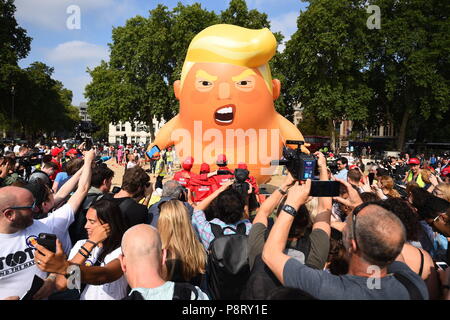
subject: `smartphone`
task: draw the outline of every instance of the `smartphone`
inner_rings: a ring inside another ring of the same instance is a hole
[[[25,295],[20,298],[20,300],[32,300],[33,297],[39,290],[43,285],[44,284],[44,280],[41,278],[35,275],[34,276],[31,287],[30,288]]]
[[[340,192],[340,182],[336,181],[322,181],[314,180],[312,181],[311,182],[311,187],[310,196],[317,197],[332,197],[339,196]]]
[[[113,194],[116,194],[121,191],[121,187],[115,186],[112,191]]]
[[[449,267],[448,266],[446,262],[436,262],[436,264],[440,269],[445,270]]]
[[[92,150],[93,144],[92,138],[86,138],[85,141],[85,148],[88,152],[91,148]]]
[[[55,253],[56,251],[56,238],[57,238],[55,234],[40,233],[37,240],[38,244]]]
[[[373,173],[369,173],[368,175],[369,181],[369,182],[370,187],[373,183],[375,174]]]
[[[151,150],[146,153],[149,158],[151,159],[155,153],[160,152],[160,150],[158,146],[156,145],[154,146],[153,146]]]

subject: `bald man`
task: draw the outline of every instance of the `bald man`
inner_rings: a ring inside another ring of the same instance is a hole
[[[391,212],[377,205],[369,204],[362,204],[356,207],[347,218],[346,225],[343,232],[343,240],[346,250],[349,267],[348,274],[344,275],[334,275],[325,271],[313,269],[288,256],[283,252],[291,225],[298,210],[308,198],[312,181],[308,180],[306,184],[292,187],[284,206],[273,227],[263,250],[263,259],[284,286],[300,289],[318,299],[344,299],[391,300],[428,299],[428,292],[424,281],[402,261],[401,252],[407,236],[402,222]],[[348,190],[353,187],[347,182],[342,182]],[[361,203],[361,199],[356,199],[355,203]]]
[[[47,273],[41,271],[35,266],[34,257],[34,245],[40,233],[54,233],[51,228],[40,221],[33,219],[33,212],[36,211],[33,196],[31,192],[23,188],[15,187],[5,187],[0,189],[0,299],[4,299],[12,296],[21,297],[30,289],[34,276],[36,275],[43,279],[47,278]],[[49,295],[53,292],[53,281],[49,278],[45,283],[40,292],[35,295],[35,298],[42,298]]]
[[[122,239],[122,255],[119,257],[122,269],[132,290],[128,299],[149,300],[172,300],[177,295],[178,299],[183,299],[176,287],[182,290],[186,289],[191,290],[190,299],[194,300],[197,295],[197,300],[208,300],[208,296],[197,287],[187,284],[180,284],[169,281],[165,281],[162,276],[163,267],[166,257],[166,250],[162,249],[162,245],[159,233],[154,227],[145,224],[141,224],[132,227],[126,231]],[[178,295],[173,292],[177,290]]]

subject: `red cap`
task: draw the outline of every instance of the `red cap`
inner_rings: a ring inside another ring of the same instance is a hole
[[[358,167],[356,166],[358,165],[351,165],[349,168],[350,170]]]
[[[219,156],[218,154],[217,163],[218,165],[225,164],[226,166],[227,160],[226,155],[224,154],[220,154]]]
[[[202,163],[200,169],[200,173],[208,173],[210,172],[210,168],[209,164],[205,163]]]
[[[183,168],[184,169],[188,171],[191,170],[192,167],[194,162],[194,158],[192,157],[187,157],[183,162],[182,166]]]
[[[63,147],[61,148],[56,147],[51,150],[51,154],[54,158],[55,157],[60,153],[64,151],[64,148]]]
[[[76,154],[79,152],[77,150],[72,148],[73,149],[71,149],[65,153],[67,154],[65,155]]]
[[[247,165],[244,163],[239,163],[238,166],[239,169],[247,169]]]
[[[412,164],[416,165],[420,165],[420,163],[419,159],[415,158],[410,158],[408,162],[408,165]]]
[[[445,177],[450,175],[450,167],[445,167],[441,172],[441,176]]]

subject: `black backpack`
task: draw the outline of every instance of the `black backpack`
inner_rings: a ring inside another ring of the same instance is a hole
[[[229,300],[238,298],[250,275],[250,270],[248,260],[248,246],[247,242],[248,238],[246,234],[246,227],[245,223],[240,223],[236,229],[229,227],[222,228],[218,225],[211,223],[211,228],[215,237],[209,247],[207,274],[209,292],[214,300]],[[236,233],[224,235],[224,229],[229,229]]]

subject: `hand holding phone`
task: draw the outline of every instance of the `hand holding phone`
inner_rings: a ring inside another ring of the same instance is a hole
[[[40,233],[37,240],[38,244],[55,253],[56,253],[56,235],[54,234]]]

